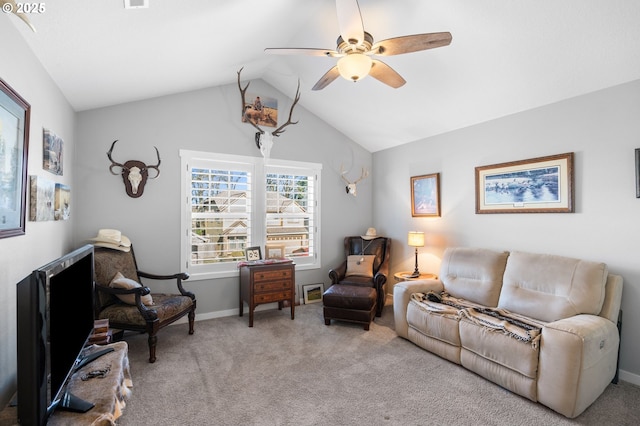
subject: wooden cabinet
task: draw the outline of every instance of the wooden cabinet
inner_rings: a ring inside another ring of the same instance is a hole
[[[277,262],[279,263],[259,264],[249,264],[240,266],[240,286],[239,309],[239,316],[243,316],[244,301],[249,305],[249,327],[253,327],[253,317],[255,307],[260,304],[278,302],[278,309],[282,310],[284,301],[289,301],[291,312],[291,319],[294,320],[295,294],[295,264],[291,262]]]

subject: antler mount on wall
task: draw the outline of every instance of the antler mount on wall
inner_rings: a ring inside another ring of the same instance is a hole
[[[242,67],[237,73],[237,79],[242,101],[242,117],[255,128],[259,131],[255,135],[255,143],[260,150],[264,158],[269,158],[271,149],[273,145],[273,137],[279,137],[281,133],[283,133],[288,125],[294,125],[298,123],[298,121],[292,122],[292,114],[294,109],[300,98],[300,82],[298,81],[297,90],[289,112],[288,121],[270,133],[262,129],[253,119],[247,112],[245,108],[245,93],[250,84],[250,82],[245,85],[243,89],[241,85],[240,76],[243,69]]]
[[[154,179],[158,177],[160,172],[159,168],[161,161],[158,149],[154,147],[156,151],[158,162],[156,165],[149,166],[142,162],[137,160],[129,160],[122,164],[112,160],[112,152],[117,141],[115,139],[106,155],[111,162],[109,170],[113,175],[121,175],[125,185],[126,192],[130,197],[135,198],[142,196],[147,179]],[[149,170],[153,170],[156,172],[155,176],[149,176]],[[114,172],[113,168],[120,168],[120,172]]]

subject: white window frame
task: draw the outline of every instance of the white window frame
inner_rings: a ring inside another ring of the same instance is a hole
[[[320,196],[321,192],[321,176],[322,164],[315,163],[270,159],[255,157],[186,150],[180,150],[181,164],[181,226],[180,230],[181,258],[181,264],[192,280],[232,277],[238,275],[237,262],[230,262],[202,265],[191,265],[191,174],[191,167],[201,167],[210,168],[224,164],[224,168],[231,168],[235,165],[242,169],[249,169],[252,176],[251,201],[252,208],[251,219],[250,246],[261,246],[263,258],[265,257],[266,229],[266,173],[277,173],[306,174],[315,176],[313,200],[315,206],[313,216],[313,249],[308,257],[298,257],[294,259],[297,270],[307,270],[320,268],[321,262],[320,250],[321,244],[320,234],[321,210]]]

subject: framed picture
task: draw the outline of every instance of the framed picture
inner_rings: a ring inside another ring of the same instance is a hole
[[[255,246],[253,247],[247,247],[245,251],[247,261],[251,261],[262,260],[261,248],[259,246]]]
[[[55,194],[54,217],[55,220],[68,220],[70,216],[70,187],[64,184],[56,183],[55,186]]]
[[[322,296],[324,292],[324,284],[319,283],[317,284],[311,284],[303,285],[302,287],[304,300],[304,304],[317,303],[322,301]]]
[[[440,188],[439,173],[411,177],[411,211],[413,217],[427,217],[432,216],[436,217],[440,216]]]
[[[43,129],[43,169],[57,175],[63,175],[63,147],[64,143],[62,139],[49,129]]]
[[[265,248],[265,255],[266,259],[284,259],[285,257],[285,247],[282,243],[282,245],[266,245]]]
[[[475,172],[476,206],[476,213],[569,213],[574,211],[574,197],[573,184],[574,180],[573,159],[573,152],[556,155],[492,165],[476,167]]]
[[[256,124],[262,126],[277,127],[278,115],[277,99],[265,96],[248,93],[245,102],[244,109],[244,113],[241,119],[243,122],[247,122],[247,117]]]
[[[636,197],[640,199],[640,148],[636,148],[638,149],[635,149],[635,156],[636,176]]]
[[[0,78],[0,163],[2,167],[0,182],[0,238],[6,238],[25,234],[26,204],[29,187],[27,180],[27,163],[29,140],[30,113],[31,107],[23,98]]]
[[[54,220],[55,216],[54,212],[55,200],[55,191],[56,185],[54,181],[34,175],[30,176],[30,221],[47,221]]]

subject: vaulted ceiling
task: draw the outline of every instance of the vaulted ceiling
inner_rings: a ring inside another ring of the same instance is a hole
[[[263,53],[266,47],[312,47],[334,49],[339,34],[335,0],[149,0],[149,9],[124,10],[124,0],[61,0],[44,2],[45,12],[28,16],[38,33],[33,33],[17,16],[0,15],[0,25],[15,25],[75,110],[79,111],[235,82],[237,70],[244,66],[243,81],[261,78],[292,98],[299,78],[301,86],[300,104],[371,152],[399,145],[630,81],[640,79],[640,3],[636,0],[397,0],[358,0],[365,28],[377,40],[410,34],[449,31],[454,36],[450,46],[383,59],[408,81],[400,89],[393,89],[368,76],[356,84],[340,78],[321,91],[310,89],[335,62],[333,58],[302,56],[276,56]]]

